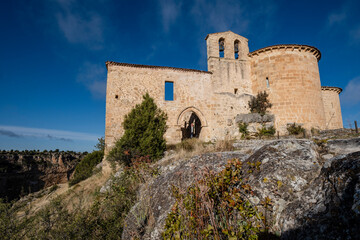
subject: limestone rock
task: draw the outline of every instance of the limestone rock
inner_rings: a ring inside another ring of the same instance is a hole
[[[161,175],[146,184],[139,194],[139,201],[132,209],[126,220],[126,226],[123,233],[123,239],[131,239],[131,237],[137,237],[141,239],[160,239],[165,220],[174,202],[170,189],[171,185],[186,187],[195,181],[204,169],[211,169],[216,172],[221,171],[228,159],[236,157],[244,161],[261,163],[259,170],[249,174],[246,170],[248,165],[244,164],[244,178],[248,178],[252,187],[254,194],[251,198],[254,204],[258,203],[266,197],[271,197],[273,205],[273,211],[267,214],[267,219],[273,233],[281,235],[281,239],[359,239],[358,231],[360,211],[360,152],[355,152],[344,155],[340,155],[325,161],[319,156],[317,145],[310,140],[298,140],[292,139],[263,142],[246,153],[242,152],[210,153],[183,160],[169,168],[163,167]]]
[[[354,138],[350,139],[341,139],[331,140],[327,141],[327,145],[328,149],[329,152],[335,154],[346,154],[357,151],[360,151],[360,138]]]
[[[171,192],[171,186],[173,185],[183,187],[187,187],[197,179],[199,172],[208,169],[218,172],[222,170],[228,159],[235,158],[244,159],[248,156],[242,153],[231,152],[227,153],[215,153],[196,156],[187,160],[183,161],[175,167],[169,169],[154,180],[143,187],[140,196],[140,200],[132,209],[126,220],[126,226],[123,233],[122,239],[130,239],[133,237],[139,237],[142,239],[161,239],[161,235],[167,214],[169,213],[174,202]],[[141,235],[141,228],[146,228],[145,234]],[[149,216],[141,218],[145,211]],[[146,219],[151,219],[152,224],[145,222]],[[140,222],[139,219],[145,220]]]
[[[241,122],[249,124],[250,123],[261,123],[274,122],[274,115],[268,114],[264,114],[266,115],[262,116],[258,113],[251,113],[247,114],[238,114],[235,119],[235,121],[236,123]]]

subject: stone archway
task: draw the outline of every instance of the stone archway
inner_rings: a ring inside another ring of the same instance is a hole
[[[188,107],[181,112],[178,118],[177,123],[178,127],[180,127],[181,133],[181,140],[182,140],[190,138],[199,138],[203,127],[207,126],[207,123],[201,111],[196,108],[192,107]]]

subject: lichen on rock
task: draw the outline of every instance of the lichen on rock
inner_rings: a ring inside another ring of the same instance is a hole
[[[214,172],[220,172],[224,167],[228,159],[237,158],[250,164],[244,164],[243,178],[247,178],[254,194],[250,198],[260,211],[264,210],[259,203],[269,196],[272,202],[272,211],[266,213],[267,220],[271,232],[278,235],[283,239],[345,239],[359,239],[357,228],[360,224],[360,152],[356,152],[340,155],[324,160],[318,152],[318,147],[312,140],[290,140],[262,141],[246,147],[245,151],[240,151],[220,153],[210,153],[197,156],[187,159],[182,159],[175,163],[168,161],[171,167],[163,166],[160,175],[143,186],[139,194],[139,201],[133,208],[128,216],[122,238],[127,240],[134,236],[143,239],[160,239],[166,218],[172,207],[174,202],[170,189],[172,185],[185,188],[196,182],[201,171],[210,170]],[[258,171],[247,171],[247,166],[260,162]]]

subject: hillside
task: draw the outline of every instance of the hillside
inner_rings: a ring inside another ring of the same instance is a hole
[[[36,151],[0,151],[0,198],[10,201],[26,195],[54,185],[68,182],[73,171],[76,165],[86,154],[73,152],[46,151],[42,152]]]
[[[50,189],[23,198],[14,205],[15,213],[21,221],[22,230],[7,225],[9,240],[21,236],[25,238],[37,237],[53,239],[66,239],[74,237],[81,239],[163,239],[164,229],[170,234],[173,229],[168,216],[174,216],[174,204],[179,201],[174,195],[174,187],[186,194],[188,187],[197,186],[203,190],[201,183],[209,175],[218,176],[228,165],[230,160],[239,162],[242,168],[241,175],[244,180],[251,188],[247,197],[260,214],[266,216],[264,226],[269,233],[265,236],[274,239],[339,239],[345,236],[349,239],[355,239],[359,237],[357,228],[360,223],[360,138],[352,138],[333,140],[319,138],[314,140],[300,139],[260,140],[249,140],[237,141],[232,144],[226,143],[219,147],[192,141],[191,146],[183,144],[177,149],[168,151],[164,158],[153,164],[141,164],[132,169],[124,168],[111,175],[108,167],[103,166],[103,171],[71,187],[66,184],[59,184],[57,189],[50,191]],[[262,205],[265,199],[269,199],[269,204],[266,209]],[[179,229],[176,233],[181,234]]]

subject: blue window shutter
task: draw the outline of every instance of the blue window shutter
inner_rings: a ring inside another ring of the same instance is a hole
[[[174,99],[174,89],[173,82],[165,82],[165,100],[168,101],[173,101]]]

